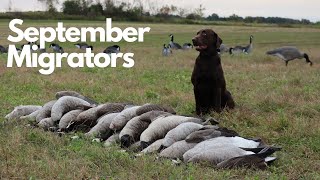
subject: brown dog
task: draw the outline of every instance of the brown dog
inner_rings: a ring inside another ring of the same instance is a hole
[[[196,111],[197,115],[203,115],[211,112],[209,111],[221,112],[225,107],[234,108],[235,104],[232,97],[230,92],[226,88],[226,84],[223,71],[221,64],[221,60],[218,54],[217,50],[220,46],[222,42],[221,38],[211,29],[204,29],[199,31],[195,37],[192,40],[196,50],[200,52],[199,56],[197,57],[192,75],[191,80],[194,87],[194,92],[196,104]]]

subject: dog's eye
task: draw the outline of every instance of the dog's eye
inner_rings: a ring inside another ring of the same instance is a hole
[[[204,32],[203,30],[202,35],[206,36],[207,35],[205,31]]]

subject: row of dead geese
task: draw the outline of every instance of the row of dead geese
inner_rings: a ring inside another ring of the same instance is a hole
[[[311,67],[313,64],[308,55],[295,47],[291,46],[283,46],[266,52],[267,55],[270,55],[275,56],[281,59],[285,62],[286,66],[288,65],[288,62],[297,59],[305,59],[307,64],[308,62]],[[253,50],[253,37],[254,36],[250,35],[249,40],[249,44],[245,46],[242,46],[238,45],[233,47],[229,47],[225,44],[221,44],[219,50],[218,48],[218,53],[222,54],[224,53],[228,53],[231,55],[244,53],[245,54],[250,54]],[[178,43],[174,42],[174,38],[173,34],[168,35],[171,39],[168,45],[164,44],[163,46],[162,55],[164,56],[168,56],[172,54],[172,49],[177,50],[181,49],[184,50],[192,49],[193,47],[194,46],[190,43],[184,43],[183,46],[179,45]]]
[[[43,53],[46,52],[46,49],[41,49],[37,42],[29,42],[26,44],[21,45],[21,48],[16,48],[18,52],[21,52],[24,46],[26,45],[30,45],[30,51],[35,52]],[[113,45],[108,47],[102,52],[108,54],[115,53],[119,53],[120,51],[120,46],[118,45]],[[56,43],[52,43],[48,46],[56,53],[63,53],[65,52],[63,48],[63,47]],[[93,46],[86,43],[78,43],[73,45],[79,49],[84,51],[88,48],[90,48],[92,50],[93,50]],[[4,47],[5,46],[0,45],[0,53],[6,53],[8,52],[8,48]],[[38,48],[33,49],[33,46],[35,46]]]
[[[135,157],[149,153],[158,153],[159,157],[172,159],[174,162],[197,163],[205,162],[215,167],[224,168],[244,167],[249,168],[253,167],[263,169],[269,164],[274,161],[277,157],[269,157],[276,151],[281,149],[273,146],[268,146],[259,139],[254,139],[244,138],[234,131],[217,125],[218,123],[212,118],[207,120],[197,117],[192,117],[177,115],[175,111],[171,108],[153,104],[135,105],[128,103],[109,103],[99,104],[91,99],[73,91],[62,91],[55,94],[57,98],[41,106],[29,105],[15,107],[13,111],[4,117],[9,120],[14,119],[27,119],[35,121],[35,126],[58,133],[62,135],[69,132],[76,131],[84,132],[86,137],[93,138],[97,138],[104,142],[105,147],[117,143],[128,150],[140,151]]]

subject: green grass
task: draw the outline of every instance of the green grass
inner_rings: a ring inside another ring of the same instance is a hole
[[[100,102],[133,102],[139,104],[150,102],[168,105],[177,110],[179,114],[191,114],[195,107],[190,77],[197,51],[175,51],[172,57],[161,57],[162,44],[168,43],[170,33],[175,33],[175,41],[180,43],[189,42],[198,30],[205,27],[213,28],[221,37],[227,45],[247,44],[250,34],[254,35],[254,53],[249,55],[230,56],[226,54],[222,56],[222,61],[228,88],[232,93],[237,104],[236,110],[212,115],[221,120],[221,125],[234,129],[245,137],[260,137],[268,143],[283,146],[283,151],[275,153],[279,159],[267,171],[257,171],[241,169],[235,170],[218,170],[202,165],[184,164],[180,166],[172,166],[170,160],[156,160],[154,155],[134,159],[134,153],[119,153],[119,147],[105,148],[101,144],[82,139],[70,141],[71,134],[63,137],[26,126],[29,122],[17,121],[6,121],[0,118],[0,179],[106,179],[254,179],[320,179],[320,125],[319,121],[320,109],[319,91],[320,87],[320,51],[320,30],[309,28],[248,27],[240,26],[218,26],[150,24],[151,32],[145,35],[145,43],[130,43],[120,42],[123,52],[134,52],[135,65],[132,69],[118,68],[71,69],[65,66],[48,76],[40,75],[37,68],[6,68],[6,55],[0,55],[0,117],[4,117],[16,106],[22,104],[42,104],[53,99],[56,91],[71,90],[80,92]],[[265,51],[283,45],[294,45],[309,54],[315,65],[311,67],[302,60],[292,61],[286,68],[283,61],[265,55]],[[10,33],[7,22],[1,21],[0,26],[0,45],[7,45],[6,37]],[[104,22],[76,22],[67,21],[66,26],[104,26]],[[53,22],[26,21],[24,26],[56,26]],[[95,52],[100,52],[111,43],[93,43]],[[115,26],[125,27],[130,26],[136,27],[149,25],[137,23],[115,23]],[[61,43],[66,52],[74,52],[73,43]]]

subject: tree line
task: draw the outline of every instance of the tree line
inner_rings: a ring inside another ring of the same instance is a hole
[[[111,17],[115,20],[122,21],[131,21],[166,22],[187,23],[212,22],[216,21],[225,22],[252,23],[284,24],[314,24],[310,20],[304,19],[299,20],[295,19],[276,17],[242,17],[235,14],[228,17],[220,17],[218,14],[214,13],[206,17],[204,15],[205,8],[201,5],[193,10],[188,10],[171,5],[156,6],[155,1],[143,0],[134,0],[130,3],[121,1],[111,0],[96,1],[90,0],[64,0],[62,3],[62,8],[59,12],[56,8],[60,1],[57,0],[37,0],[47,6],[46,12],[39,16],[37,16],[37,19],[81,19],[102,20],[106,17]],[[13,13],[15,16],[24,16],[21,18],[26,18],[35,19],[34,14],[30,12],[29,13],[15,12],[8,12],[0,15],[0,18],[5,18],[9,16]],[[11,6],[7,9],[11,11]],[[315,23],[320,25],[320,22]]]

